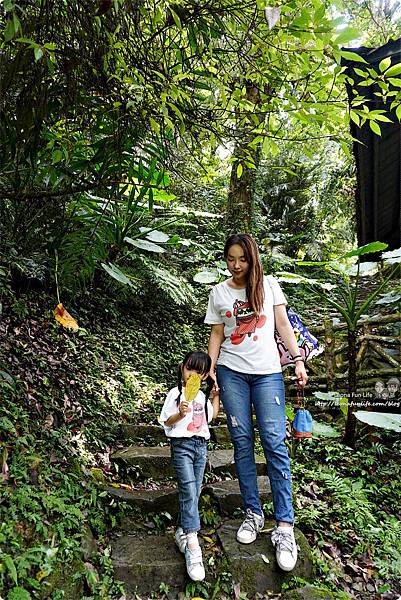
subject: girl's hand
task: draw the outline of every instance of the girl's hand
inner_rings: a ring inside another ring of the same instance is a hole
[[[182,418],[188,413],[189,409],[189,403],[185,400],[181,402],[179,406],[179,413]]]
[[[303,361],[300,360],[295,362],[295,367],[296,383],[298,387],[302,388],[306,386],[308,380],[308,376],[306,372],[305,365]]]

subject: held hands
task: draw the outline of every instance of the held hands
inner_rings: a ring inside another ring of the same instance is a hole
[[[214,384],[212,390],[212,395],[213,397],[217,395],[219,395],[220,389],[217,382],[216,375],[214,371],[210,371],[208,374],[208,378],[209,376],[214,382]]]
[[[303,361],[300,360],[295,362],[295,367],[296,383],[299,388],[302,388],[306,386],[308,380],[308,376],[306,372],[305,365]]]

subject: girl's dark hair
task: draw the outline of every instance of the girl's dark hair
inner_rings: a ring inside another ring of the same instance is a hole
[[[177,385],[179,392],[176,401],[178,407],[182,391],[182,368],[185,367],[190,370],[193,370],[202,375],[209,373],[211,366],[211,358],[206,352],[191,351],[186,354],[178,368],[178,381]],[[205,406],[206,420],[208,420],[207,407],[207,401],[215,381],[210,376],[206,380],[206,385],[205,398],[206,396]]]
[[[245,258],[249,264],[249,268],[246,289],[246,293],[249,304],[254,312],[258,314],[262,312],[264,301],[264,291],[263,270],[257,245],[254,239],[248,234],[232,234],[226,241],[224,248],[224,258],[227,259],[230,247],[237,244],[243,249]]]

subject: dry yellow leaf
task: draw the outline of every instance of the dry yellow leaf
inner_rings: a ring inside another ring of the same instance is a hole
[[[201,384],[201,379],[199,375],[194,372],[189,378],[186,384],[185,389],[185,397],[188,402],[192,402],[196,396],[200,388]]]
[[[77,321],[66,311],[62,303],[59,303],[54,310],[54,314],[55,318],[63,327],[77,331],[79,328]]]

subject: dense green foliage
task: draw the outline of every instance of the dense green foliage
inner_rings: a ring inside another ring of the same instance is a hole
[[[381,44],[401,34],[396,5],[318,0],[292,0],[276,10],[259,1],[108,0],[73,2],[41,0],[4,0],[0,17],[0,381],[0,464],[2,480],[0,507],[0,595],[9,600],[80,598],[97,599],[120,598],[124,592],[114,578],[110,556],[110,535],[128,508],[116,505],[102,492],[101,483],[119,481],[119,475],[108,459],[118,440],[119,423],[129,420],[153,421],[166,388],[174,384],[176,366],[187,349],[206,347],[207,331],[201,326],[209,284],[227,276],[221,252],[226,233],[233,227],[228,200],[231,181],[252,187],[252,214],[246,215],[260,245],[264,267],[270,271],[302,269],[297,261],[331,261],[354,246],[354,168],[350,153],[349,120],[380,134],[380,122],[401,117],[400,68],[385,59],[374,73],[356,58],[357,74],[376,89],[389,111],[372,111],[362,96],[355,95],[350,106],[344,89],[351,76],[341,68],[341,58],[353,58],[342,46],[363,40],[375,46],[379,29]],[[315,548],[320,580],[330,589],[347,588],[356,563],[381,591],[400,588],[399,484],[398,443],[384,433],[373,443],[362,437],[353,458],[337,441],[305,443],[294,464],[299,522]],[[287,291],[301,313],[316,304],[313,317],[321,320],[328,308],[315,291],[309,297],[299,288]],[[61,300],[81,326],[77,334],[61,329],[54,321],[52,309]],[[230,573],[223,572],[214,588],[189,586],[190,595],[231,593]],[[218,521],[207,499],[202,508],[204,523],[213,526]],[[157,528],[165,527],[166,515],[149,516]],[[320,265],[312,266],[312,277],[328,278]],[[339,554],[355,561],[342,570]],[[91,530],[95,536],[98,550],[91,549]]]

